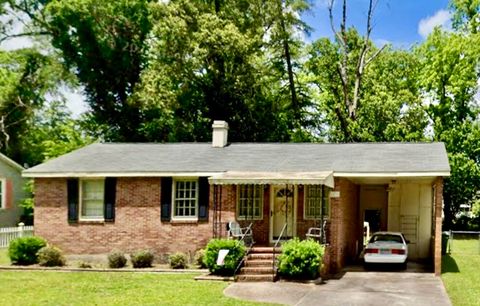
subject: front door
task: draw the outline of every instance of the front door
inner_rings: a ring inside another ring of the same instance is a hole
[[[270,242],[275,242],[281,234],[283,227],[287,224],[282,236],[282,240],[291,239],[295,234],[296,203],[296,190],[294,185],[278,185],[276,186],[272,186],[271,212],[270,213],[271,217],[270,221],[271,225],[270,238]]]

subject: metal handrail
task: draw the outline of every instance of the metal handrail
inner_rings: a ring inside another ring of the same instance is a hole
[[[252,238],[252,242],[250,243],[244,256],[241,260],[239,264],[237,266],[233,274],[234,278],[240,268],[243,264],[245,260],[246,256],[247,257],[253,246],[253,235],[251,228],[253,225],[253,223],[250,223],[245,232],[243,233],[242,238],[237,241],[237,244],[244,241],[245,237],[246,237],[247,233],[251,233]]]
[[[274,245],[273,250],[273,259],[272,266],[273,280],[275,280],[276,274],[276,268],[277,270],[276,264],[277,266],[276,257],[276,249],[286,229],[288,224],[286,223],[285,223]]]

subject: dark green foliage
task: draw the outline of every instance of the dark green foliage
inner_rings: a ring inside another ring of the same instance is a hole
[[[53,46],[59,50],[67,67],[73,68],[79,81],[85,88],[85,93],[96,122],[104,128],[103,134],[109,139],[124,141],[140,141],[137,131],[142,119],[139,104],[130,99],[136,85],[140,79],[140,73],[146,64],[145,53],[147,48],[146,40],[151,28],[149,1],[145,0],[132,1],[128,0],[109,1],[87,0],[77,1],[50,1],[43,10],[45,21],[43,25],[49,32]]]
[[[45,247],[47,243],[43,238],[34,236],[32,237],[26,237],[18,238],[10,242],[8,254],[12,263],[18,265],[29,265],[34,264],[38,262],[38,258],[37,253],[41,248]]]
[[[154,261],[154,256],[152,252],[147,250],[141,250],[130,255],[132,264],[134,268],[145,268],[152,267],[153,259]]]
[[[188,258],[186,254],[181,252],[178,252],[169,256],[169,263],[171,268],[174,269],[184,269],[188,267]]]
[[[40,266],[45,266],[49,267],[58,266],[63,266],[66,264],[66,260],[61,250],[60,249],[53,246],[45,246],[39,250],[37,254],[38,258],[38,262]]]
[[[126,266],[127,260],[123,252],[115,251],[108,255],[108,262],[109,268],[122,268]]]
[[[199,266],[199,268],[203,268],[201,269],[207,268],[207,267],[204,261],[205,255],[205,249],[199,249],[195,254],[194,260],[195,264]]]
[[[241,260],[245,255],[246,250],[243,243],[236,240],[220,239],[212,239],[208,244],[205,250],[205,253],[203,261],[211,273],[221,275],[233,275],[234,272]],[[224,265],[220,266],[216,264],[218,256],[218,254],[221,249],[225,249],[230,250],[224,261]]]
[[[311,239],[304,240],[300,240],[296,238],[287,242],[282,245],[282,253],[279,258],[278,271],[281,275],[289,278],[300,279],[313,279],[318,277],[321,267],[324,249],[319,243]]]
[[[67,83],[67,79],[60,70],[58,62],[52,57],[44,55],[36,50],[30,49],[23,49],[12,51],[0,51],[0,118],[2,123],[0,127],[0,151],[21,164],[28,163],[31,165],[38,161],[38,157],[33,156],[30,145],[26,139],[31,136],[32,123],[37,112],[47,105],[46,98],[47,91],[54,97],[60,85],[60,78]]]
[[[27,181],[23,187],[24,193],[29,196],[26,196],[20,203],[21,208],[22,206],[22,214],[20,218],[20,222],[22,222],[26,225],[33,225],[34,202],[33,195],[33,187],[34,189],[33,179]]]

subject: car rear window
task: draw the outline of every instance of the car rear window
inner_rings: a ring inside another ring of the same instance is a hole
[[[398,235],[384,234],[381,234],[372,236],[370,241],[371,243],[376,242],[380,242],[378,241],[385,242],[390,242],[403,243],[402,237]]]

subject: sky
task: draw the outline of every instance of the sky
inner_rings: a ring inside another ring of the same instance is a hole
[[[403,48],[408,48],[414,44],[422,42],[434,28],[435,26],[450,27],[450,14],[448,8],[449,0],[380,0],[374,12],[373,21],[373,29],[371,35],[372,40],[378,45],[389,43],[396,47]],[[332,32],[328,15],[327,4],[330,0],[313,0],[313,5],[312,12],[307,12],[301,18],[314,29],[308,40],[315,40],[321,37],[332,37]],[[354,25],[361,33],[365,32],[368,7],[368,0],[349,0],[347,3],[347,25]],[[343,1],[336,0],[334,8],[335,27],[339,27],[341,15],[341,6]]]
[[[379,0],[373,18],[373,29],[371,35],[373,42],[379,46],[389,43],[395,47],[407,49],[416,44],[421,43],[436,26],[440,26],[446,29],[450,28],[450,14],[448,10],[449,0]],[[312,0],[312,10],[302,15],[302,19],[313,29],[309,36],[305,36],[306,41],[313,41],[321,37],[333,37],[328,14],[327,3],[331,0]],[[368,5],[368,0],[349,0],[347,4],[347,25],[356,27],[362,34],[365,30]],[[67,100],[67,105],[76,118],[87,109],[81,90],[72,91],[64,90],[64,94]],[[30,46],[31,42],[26,39],[19,39],[6,41],[0,45],[0,49],[9,50]],[[341,6],[342,0],[335,0],[334,11],[335,25],[338,29],[341,14]]]

